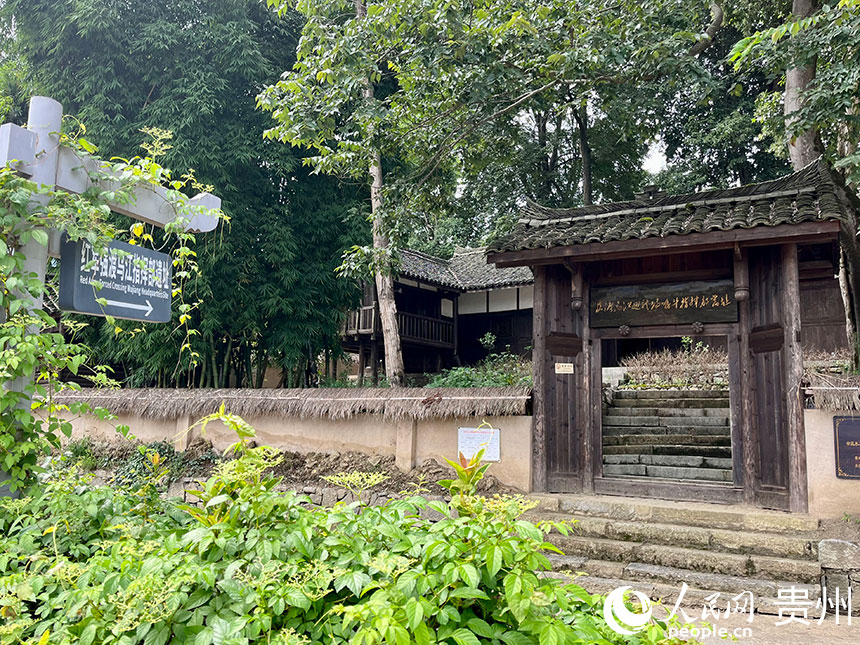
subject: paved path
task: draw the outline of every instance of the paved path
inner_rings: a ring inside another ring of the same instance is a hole
[[[812,620],[809,625],[794,623],[779,626],[775,624],[779,619],[775,616],[756,614],[752,623],[748,623],[745,616],[734,616],[712,623],[715,628],[725,628],[729,630],[749,628],[749,633],[737,632],[736,640],[730,637],[726,639],[716,635],[698,639],[706,645],[725,645],[733,642],[742,645],[857,645],[860,641],[860,617],[852,617],[852,624],[848,626],[846,617],[840,617],[840,625],[831,617],[827,617],[822,624],[818,624],[817,619]]]

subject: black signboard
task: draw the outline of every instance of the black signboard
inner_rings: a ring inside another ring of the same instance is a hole
[[[715,280],[653,285],[638,285],[592,288],[590,299],[590,327],[644,326],[651,325],[736,322],[738,318],[737,303],[734,298],[734,285],[732,280]]]
[[[170,255],[120,242],[112,242],[103,254],[97,254],[91,245],[84,240],[73,242],[66,239],[61,244],[61,259],[59,305],[62,310],[98,316],[105,316],[149,322],[169,322],[171,315],[172,264]]]
[[[860,417],[834,417],[836,477],[842,479],[860,479]]]

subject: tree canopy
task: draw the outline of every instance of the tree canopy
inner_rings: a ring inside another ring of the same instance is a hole
[[[153,126],[171,131],[174,136],[162,157],[173,168],[193,168],[200,181],[213,185],[231,222],[216,235],[198,236],[197,248],[201,273],[196,292],[201,302],[194,325],[202,333],[192,340],[203,359],[194,370],[182,359],[171,326],[148,329],[123,342],[116,342],[113,326],[96,324],[90,340],[99,359],[125,367],[133,384],[222,385],[233,383],[258,386],[270,361],[303,375],[306,363],[324,350],[336,348],[340,312],[358,296],[353,285],[333,273],[344,249],[364,236],[365,226],[357,211],[363,189],[328,177],[312,176],[302,165],[301,155],[262,139],[267,117],[255,109],[255,95],[293,63],[302,19],[290,11],[279,18],[257,0],[194,0],[129,3],[122,0],[7,0],[3,14],[14,23],[14,51],[27,63],[34,87],[57,100],[88,129],[104,157],[137,149],[144,138],[140,129]]]

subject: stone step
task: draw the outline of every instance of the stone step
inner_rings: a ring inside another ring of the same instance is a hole
[[[584,573],[589,576],[606,578],[621,579],[634,583],[647,582],[670,585],[679,590],[684,583],[693,588],[728,593],[734,596],[744,591],[751,591],[755,598],[764,597],[777,598],[780,589],[793,587],[803,590],[809,594],[809,599],[815,602],[820,596],[820,585],[800,583],[796,581],[764,579],[746,576],[736,576],[717,573],[710,573],[638,562],[624,563],[588,559],[580,556],[567,556],[552,554],[548,556],[555,572]]]
[[[820,577],[820,566],[813,560],[750,554],[733,553],[649,543],[571,535],[550,534],[549,540],[565,554],[589,559],[625,563],[636,562],[692,571],[742,577],[755,577],[770,580],[783,580],[814,585]]]
[[[602,451],[604,455],[634,454],[639,455],[665,455],[670,456],[683,455],[688,456],[690,455],[708,457],[731,458],[731,446],[705,446],[660,444],[650,445],[640,444],[638,445],[604,445]]]
[[[819,526],[818,519],[805,514],[770,511],[745,506],[729,507],[711,504],[610,496],[578,495],[532,495],[539,502],[541,510],[533,513],[551,513],[554,519],[581,519],[587,517],[642,523],[656,522],[662,524],[785,534],[789,533],[814,538]]]
[[[577,518],[576,529],[577,535],[627,540],[638,542],[682,546],[734,553],[765,555],[803,559],[811,559],[817,557],[817,542],[802,536],[705,527],[695,527],[656,522],[644,524],[639,522],[592,517]]]
[[[618,397],[617,392],[612,401],[611,407],[616,408],[624,408],[655,407],[664,408],[668,407],[677,408],[695,408],[728,409],[730,406],[730,400],[728,396],[724,397],[678,398],[666,397],[630,398]]]
[[[604,416],[617,417],[669,417],[673,418],[680,417],[715,417],[729,419],[731,411],[727,408],[683,408],[661,407],[621,407],[609,406]]]
[[[664,434],[627,434],[623,435],[603,435],[603,446],[665,445],[700,446],[731,446],[731,437],[727,435]]]
[[[603,425],[602,432],[604,436],[620,435],[625,434],[683,434],[706,435],[719,435],[730,436],[732,429],[728,426],[647,426],[643,427],[627,426],[617,426]]]
[[[617,476],[633,476],[683,480],[695,480],[725,483],[731,483],[733,479],[731,470],[701,467],[663,466],[636,464],[603,464],[603,475],[612,477]]]
[[[618,389],[613,392],[613,398],[622,399],[730,399],[729,390],[717,389],[699,389],[679,390],[661,389]]]
[[[634,426],[638,427],[661,426],[729,426],[730,418],[726,416],[631,416],[607,414],[603,416],[603,425],[614,426]]]
[[[541,576],[557,578],[574,584],[584,589],[590,594],[607,595],[616,588],[629,586],[645,594],[653,601],[660,603],[663,613],[667,614],[676,603],[681,590],[680,586],[648,582],[641,582],[587,575],[581,576],[564,571],[558,572],[541,572]],[[702,608],[716,605],[724,612],[726,602],[737,593],[723,594],[714,604],[714,590],[687,587],[680,604],[690,609],[689,619],[693,620],[700,618]],[[780,615],[780,606],[775,597],[753,597],[753,613],[777,616]],[[815,612],[811,611],[809,615],[813,616]]]
[[[650,455],[630,454],[628,455],[604,455],[603,460],[604,464],[640,464],[660,466],[672,466],[692,468],[702,467],[709,468],[732,469],[732,458],[707,457],[692,455]]]

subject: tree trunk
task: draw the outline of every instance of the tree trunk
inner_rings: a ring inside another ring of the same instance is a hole
[[[814,129],[792,136],[793,125],[796,120],[795,114],[803,105],[802,93],[815,78],[817,61],[814,57],[806,66],[788,69],[786,73],[786,85],[784,101],[784,112],[786,120],[787,140],[790,160],[793,168],[799,170],[816,160],[821,154],[820,142],[818,132]],[[792,17],[796,19],[808,17],[820,10],[820,0],[793,0],[792,7]]]
[[[574,117],[578,125],[580,154],[582,166],[582,197],[584,206],[593,204],[591,149],[588,143],[588,119],[587,106],[584,102],[580,108],[574,110]]]
[[[385,355],[386,375],[391,387],[403,386],[405,372],[397,316],[393,277],[387,267],[376,267],[375,275]],[[375,250],[382,251],[388,248],[389,240],[383,228],[381,203],[383,182],[383,175],[380,152],[374,149],[369,170],[372,179],[371,194],[373,245]],[[363,94],[364,99],[372,102],[374,95],[370,79],[367,78]],[[366,15],[364,0],[355,0],[356,15],[360,19]]]
[[[223,359],[221,372],[219,378],[219,388],[227,388],[229,384],[229,371],[232,355],[233,339],[228,337],[228,341]]]

